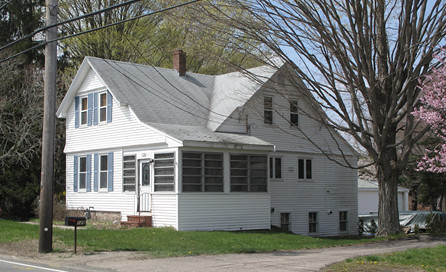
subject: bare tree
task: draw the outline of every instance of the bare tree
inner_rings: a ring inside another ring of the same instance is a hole
[[[441,0],[313,0],[306,1],[296,0],[277,1],[273,0],[252,0],[238,1],[234,0],[227,5],[234,5],[251,13],[250,21],[235,17],[227,8],[214,5],[209,1],[201,6],[203,10],[213,10],[209,15],[218,10],[225,14],[225,22],[239,29],[240,40],[249,39],[260,42],[267,48],[289,63],[326,114],[322,121],[328,126],[350,135],[367,152],[376,171],[376,177],[379,182],[379,226],[381,235],[387,235],[399,232],[397,196],[397,182],[402,170],[407,166],[412,149],[428,128],[422,128],[411,115],[420,91],[417,87],[418,79],[430,71],[433,61],[433,55],[445,37],[446,27],[446,3]],[[298,81],[296,87],[303,90]]]
[[[36,156],[40,154],[42,113],[43,84],[40,73],[42,71],[31,65],[24,65],[16,59],[0,64],[0,165],[6,165],[9,163],[19,163],[23,165],[29,164]]]

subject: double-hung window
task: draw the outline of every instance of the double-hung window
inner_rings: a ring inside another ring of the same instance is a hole
[[[79,190],[84,190],[86,189],[87,175],[87,157],[79,157],[79,175],[78,173],[79,181]]]
[[[79,100],[81,100],[81,104],[80,115],[81,125],[86,125],[88,121],[88,97],[83,97]]]
[[[270,157],[270,166],[269,164],[270,170],[270,178],[273,179],[281,179],[282,177],[282,161],[280,157]]]
[[[107,93],[105,92],[99,94],[99,120],[100,122],[104,122],[107,121]]]
[[[99,180],[100,188],[101,189],[108,189],[108,155],[100,155],[99,158],[99,165],[100,163],[99,170],[99,176],[100,182]]]
[[[95,126],[101,123],[106,122],[108,123],[112,121],[112,97],[109,91],[100,92],[88,93],[88,95],[75,97],[75,121],[74,119],[75,128],[79,128],[81,126]]]
[[[317,233],[318,231],[318,213],[316,212],[309,212],[308,216],[309,228],[309,233]]]
[[[292,101],[290,101],[290,125],[293,126],[298,126],[298,120],[299,122],[298,113],[298,101],[294,100]]]
[[[264,123],[267,124],[272,124],[273,122],[273,101],[272,103],[273,98],[269,96],[265,96],[264,99]]]
[[[312,160],[310,159],[298,159],[298,179],[303,180],[311,180],[312,178]]]

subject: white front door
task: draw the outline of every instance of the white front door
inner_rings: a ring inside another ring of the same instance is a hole
[[[150,199],[151,187],[152,165],[152,161],[154,160],[141,160],[139,163],[139,199],[138,197],[139,206],[138,204],[139,212],[145,212],[150,211]]]

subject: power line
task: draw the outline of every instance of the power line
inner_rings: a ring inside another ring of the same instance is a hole
[[[31,33],[28,34],[19,39],[12,42],[6,45],[1,47],[0,50],[1,51],[14,45],[22,41],[30,38],[39,33],[48,29],[62,25],[68,23],[82,19],[102,13],[107,11],[127,5],[137,2],[142,1],[140,0],[131,0],[123,3],[117,4],[97,11],[86,14],[70,19],[51,25],[40,28]],[[7,2],[5,5],[8,4]],[[12,0],[10,0],[11,3]]]
[[[2,63],[30,51],[41,47],[44,46],[49,43],[70,38],[89,33],[110,27],[124,23],[130,21],[138,19],[152,15],[160,13],[174,9],[184,6],[189,5],[193,3],[201,1],[202,0],[193,0],[188,2],[180,4],[165,8],[145,14],[113,23],[100,27],[80,32],[76,33],[66,36],[55,39],[49,40],[36,45],[4,59],[0,60],[0,63]]]
[[[130,78],[131,74],[130,76],[121,71],[123,69],[119,69],[109,63],[109,60],[104,59],[105,63],[106,62],[114,69],[119,73],[123,75],[124,77],[133,82],[142,88],[156,97],[178,109],[187,113],[200,119],[207,120],[209,119],[207,118],[199,115],[193,112],[189,111],[182,107],[165,98],[163,98],[161,94],[158,94],[152,91],[148,88],[142,85],[143,84],[138,82],[134,79]]]

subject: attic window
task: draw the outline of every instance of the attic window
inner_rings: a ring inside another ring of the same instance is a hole
[[[264,98],[264,123],[267,124],[272,124],[273,120],[272,102],[272,97],[266,96]]]
[[[100,94],[100,105],[99,109],[100,115],[99,113],[100,121],[101,122],[103,122],[107,120],[107,93],[105,92]]]
[[[298,126],[298,101],[292,100],[294,101],[290,101],[290,122],[291,126]]]
[[[85,125],[87,124],[88,116],[88,99],[87,97],[83,97],[82,99],[81,97],[81,109],[80,113],[81,119],[81,125]]]

